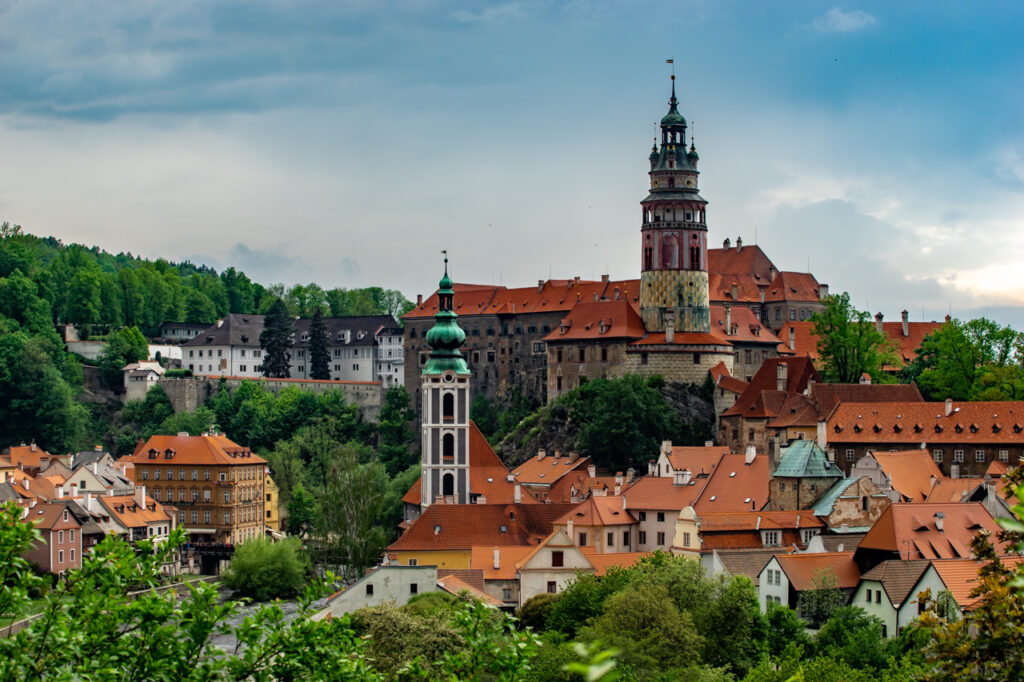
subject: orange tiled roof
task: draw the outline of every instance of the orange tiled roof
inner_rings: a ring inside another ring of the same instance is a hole
[[[527,546],[500,546],[488,545],[486,546],[472,546],[471,551],[470,566],[475,569],[481,569],[485,580],[514,580],[516,576],[516,567],[523,558],[534,551],[535,547]],[[494,550],[498,550],[499,568],[494,568]]]
[[[810,379],[820,382],[820,378],[808,357],[793,357],[789,358],[768,358],[752,379],[746,391],[741,394],[734,405],[724,412],[722,416],[741,416],[747,418],[763,418],[776,416],[784,401],[785,394],[794,394],[803,392]],[[785,391],[779,392],[777,375],[780,365],[785,365],[787,369]]]
[[[624,300],[606,300],[602,301],[584,301],[576,304],[563,319],[560,325],[543,339],[547,342],[554,342],[587,339],[638,339],[646,334],[643,322],[632,303]]]
[[[922,442],[958,445],[1001,443],[1015,444],[1021,441],[1024,430],[1024,401],[986,402],[953,402],[951,413],[945,416],[946,403],[930,402],[857,403],[840,403],[827,419],[827,430],[829,442],[846,443],[906,443],[910,448]]]
[[[586,558],[593,564],[595,571],[595,575],[598,577],[604,576],[609,568],[614,567],[629,568],[645,557],[653,556],[653,552],[630,552],[608,553],[598,553],[595,546],[586,546],[581,549]]]
[[[641,478],[628,488],[623,494],[626,499],[626,508],[632,510],[664,510],[677,511],[694,504],[710,478],[698,478],[694,473],[688,485],[675,485],[673,478],[653,477],[649,476]]]
[[[734,274],[709,272],[709,298],[712,303],[761,303],[761,292],[768,286],[769,282],[767,278],[762,279],[756,276],[747,274]],[[736,297],[733,297],[733,289],[734,285]]]
[[[467,582],[457,575],[453,574],[449,574],[442,577],[440,575],[437,580],[437,585],[446,592],[458,596],[461,592],[465,591],[478,600],[486,604],[497,607],[504,606],[503,602],[497,599]]]
[[[998,548],[1002,550],[1003,544],[996,541],[994,537],[999,531],[999,526],[981,503],[949,504],[905,503],[889,505],[858,546],[858,550],[881,550],[896,553],[903,558],[916,559],[971,558],[970,542],[979,531],[985,530],[991,532]],[[944,513],[942,532],[936,526],[936,513]]]
[[[56,524],[62,520],[64,511],[66,507],[65,503],[55,502],[37,502],[34,507],[23,506],[28,509],[28,513],[24,520],[26,522],[34,522],[37,528],[44,529],[52,529]],[[69,513],[68,520],[76,526],[80,526],[74,515]]]
[[[979,570],[984,566],[984,562],[968,559],[946,559],[932,561],[931,565],[959,605],[964,610],[971,610],[979,601],[981,597],[972,597],[971,593],[979,584]],[[1022,559],[1018,557],[1009,557],[1002,559],[1003,563],[1012,566],[1019,565]]]
[[[591,460],[586,457],[556,456],[546,456],[542,459],[533,456],[515,468],[512,472],[518,482],[525,485],[552,485],[564,476],[575,470],[585,469]]]
[[[902,322],[883,322],[883,333],[896,344],[896,354],[900,364],[895,369],[910,363],[916,358],[917,350],[926,336],[943,325],[939,322],[908,322],[908,335],[903,334]],[[807,355],[816,361],[819,357],[817,347],[818,337],[812,333],[813,322],[809,321],[787,322],[778,333],[779,339],[787,351],[791,351],[798,355]],[[789,347],[791,328],[793,332],[794,348]]]
[[[533,546],[551,532],[555,520],[570,511],[576,505],[556,504],[487,504],[458,505],[431,504],[404,534],[388,547],[388,551],[435,551],[468,550],[475,546]]]
[[[743,393],[750,384],[746,382],[731,376],[728,369],[723,361],[714,366],[710,371],[713,383],[718,387],[738,395]]]
[[[624,498],[620,496],[592,496],[555,520],[556,525],[565,525],[571,520],[575,526],[596,527],[636,524],[636,520],[631,513],[623,507]]]
[[[32,468],[40,468],[43,461],[54,456],[43,449],[33,444],[31,445],[12,446],[8,448],[10,461],[15,466],[22,466]]]
[[[140,506],[133,494],[126,496],[100,496],[96,498],[119,523],[126,528],[142,527],[150,523],[169,521],[170,518],[160,503],[156,502],[147,494],[144,499],[145,506]]]
[[[795,426],[816,427],[819,415],[817,406],[803,394],[792,394],[786,396],[778,411],[777,416],[768,423],[768,428],[781,428]]]
[[[745,455],[735,454],[724,455],[712,474],[697,501],[693,506],[698,515],[719,512],[745,512],[761,509],[768,502],[769,486],[769,458],[763,455],[754,457],[753,462],[749,465],[745,463]]]
[[[597,476],[591,477],[586,469],[577,469],[559,479],[549,492],[540,494],[540,498],[544,501],[570,503],[573,497],[581,499],[590,495],[613,495],[617,481],[614,476]]]
[[[932,488],[933,481],[942,479],[943,475],[929,451],[918,448],[910,450],[892,452],[876,451],[871,454],[881,467],[883,473],[888,476],[893,489],[900,493],[905,499],[916,502],[924,502]]]
[[[815,583],[818,572],[832,570],[836,577],[836,586],[840,589],[851,589],[856,587],[860,579],[860,572],[853,558],[854,552],[842,552],[840,553],[804,553],[779,555],[775,557],[793,587],[798,591],[817,589]]]
[[[158,464],[167,463],[180,465],[188,464],[212,466],[217,465],[266,464],[266,460],[245,448],[235,443],[222,434],[194,436],[153,436],[143,445],[127,458],[133,464]],[[165,453],[169,450],[174,453],[171,459],[165,459]],[[156,451],[156,458],[150,458],[150,451]]]
[[[731,343],[760,343],[776,345],[780,342],[778,337],[767,327],[761,324],[757,317],[751,309],[745,306],[731,306],[729,320],[732,327],[732,333],[725,327],[726,317],[724,306],[712,304],[710,308],[710,322],[712,331],[718,335],[725,336]]]
[[[931,503],[959,503],[968,501],[966,497],[977,488],[985,484],[983,478],[940,478],[934,481],[934,485],[924,501]]]
[[[510,472],[495,452],[474,422],[470,421],[469,432],[470,493],[484,495],[488,504],[509,504],[514,502],[515,483],[507,480]],[[402,498],[403,502],[417,505],[421,504],[421,478],[417,480]],[[531,495],[522,490],[521,501],[528,504],[537,502]]]
[[[730,454],[728,446],[673,446],[667,457],[673,468],[678,471],[689,470],[694,477],[710,475],[726,455]]]
[[[760,280],[769,281],[774,267],[771,261],[757,244],[751,245],[707,249],[708,273],[714,273],[755,276]]]
[[[770,284],[767,289],[765,296],[765,302],[798,301],[818,302],[820,300],[819,285],[815,277],[809,273],[787,272],[780,272]]]
[[[818,406],[819,414],[823,417],[827,417],[840,402],[856,403],[911,402],[925,402],[916,384],[864,384],[816,383],[809,387],[809,396]]]
[[[732,346],[731,342],[724,336],[717,333],[689,332],[676,332],[671,345],[704,346],[710,345],[723,346]],[[650,332],[643,338],[633,342],[629,345],[634,346],[667,345],[665,332]]]
[[[701,533],[731,532],[740,531],[823,528],[826,524],[814,514],[814,510],[800,510],[796,511],[744,511],[724,513],[698,513],[698,521]]]

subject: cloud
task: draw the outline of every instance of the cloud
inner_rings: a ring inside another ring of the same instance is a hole
[[[824,33],[852,33],[876,25],[878,20],[872,15],[859,9],[846,12],[834,6],[823,15],[814,19],[811,25],[814,29]]]
[[[487,7],[479,11],[459,10],[452,13],[452,18],[461,23],[496,24],[524,19],[529,15],[529,9],[526,3],[520,2],[511,2]]]

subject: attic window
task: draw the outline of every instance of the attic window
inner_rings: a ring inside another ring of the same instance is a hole
[[[730,478],[732,478],[736,476],[736,472],[735,471],[730,473]]]
[[[879,433],[882,429],[880,425],[876,424],[874,425],[873,426],[873,430],[875,433]]]
[[[992,428],[993,433],[998,433],[1001,429],[1001,428],[998,424],[994,424],[993,423]]]
[[[834,431],[837,433],[841,432],[842,431],[842,427],[838,424],[837,423],[834,427]]]
[[[899,424],[895,424],[897,425],[894,425],[894,432],[898,433],[902,431],[903,430],[901,426]]]
[[[434,535],[436,535],[440,534],[441,530],[441,526],[439,525],[435,525],[434,528]]]
[[[969,428],[970,428],[971,433],[977,433],[979,429],[977,425],[972,423]]]
[[[715,501],[717,496],[716,495],[712,495],[709,499],[711,502]]]
[[[248,343],[249,339],[247,335],[241,335],[240,338],[243,344],[244,343]]]
[[[862,427],[858,424],[859,425],[854,425],[854,431],[858,433],[862,431]]]
[[[499,528],[500,532],[504,533],[507,532],[507,526],[503,525],[502,524]]]
[[[175,453],[175,451],[169,448],[165,450],[164,455],[166,459],[172,459]]]
[[[920,433],[923,429],[919,424],[915,424],[914,427],[914,432],[916,433]]]
[[[1014,433],[1020,433],[1022,429],[1020,425],[1019,424],[1015,424],[1013,428]]]
[[[941,433],[943,429],[943,427],[937,424],[936,424],[934,428],[935,432],[937,433]]]
[[[158,451],[154,449],[150,449],[148,453],[149,460],[150,459],[156,459],[158,455]]]
[[[956,424],[954,428],[957,433],[961,433],[963,431],[963,427],[959,424]]]

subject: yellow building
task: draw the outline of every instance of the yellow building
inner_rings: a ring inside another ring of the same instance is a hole
[[[277,532],[281,531],[279,508],[279,490],[269,473],[265,477],[264,486],[265,500],[264,504],[265,510],[265,516],[264,521],[267,529],[271,531]]]

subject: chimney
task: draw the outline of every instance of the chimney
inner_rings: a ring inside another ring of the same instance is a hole
[[[723,242],[723,249],[729,249],[731,246],[731,240],[727,237],[726,237]]]
[[[656,472],[656,464],[655,460],[649,460],[648,465],[648,476],[654,476]]]
[[[756,457],[756,450],[754,445],[747,445],[745,452],[745,465],[752,465]]]
[[[587,468],[588,472],[588,476],[591,478],[596,478],[596,467],[594,464],[590,464]]]
[[[86,511],[91,511],[92,508],[93,498],[91,493],[85,493],[84,498],[84,502]]]
[[[671,455],[672,445],[672,440],[662,440],[660,454],[667,456]]]
[[[135,488],[135,500],[137,504],[140,508],[145,508],[146,486],[142,485]]]
[[[789,327],[789,341],[788,345],[791,350],[795,350],[795,327],[791,325]]]
[[[615,479],[616,487],[620,487],[623,483],[624,479],[622,471],[617,471],[615,475]]]
[[[546,450],[543,448],[539,448],[537,451],[537,461],[541,461],[545,458],[546,454]]]
[[[937,512],[934,514],[935,526],[939,532],[943,532],[944,520],[944,512]]]
[[[498,547],[495,547],[493,551],[493,566],[494,570],[500,570],[500,551]]]
[[[571,463],[575,462],[579,457],[579,453],[573,450],[569,452],[568,458],[568,462]]]
[[[664,322],[665,320],[665,331],[666,343],[674,343],[674,338],[676,319],[676,314],[675,309],[670,308],[665,311]]]
[[[724,305],[725,321],[725,328],[727,336],[732,335],[731,306],[732,305],[726,304]]]
[[[738,300],[738,284],[734,283],[731,286],[730,294],[733,301]]]
[[[30,451],[32,452],[36,452],[37,448],[35,441],[30,444]]]
[[[827,432],[825,420],[817,420],[817,429],[816,440],[819,447],[824,450],[827,446]]]
[[[617,300],[616,301],[620,299],[620,288],[615,286],[614,291],[614,300]]]
[[[883,314],[879,311],[875,316],[875,322],[876,330],[880,333],[884,333],[883,328]]]
[[[521,487],[520,483],[516,482],[514,486],[514,503],[519,504],[522,502],[521,493]]]
[[[907,310],[903,310],[901,314],[902,324],[902,332],[904,337],[909,337],[909,315]]]
[[[786,391],[788,380],[788,368],[787,364],[783,362],[779,362],[777,365],[777,390],[782,392]]]
[[[423,295],[421,294],[417,294],[417,301],[416,305],[419,306],[417,307],[422,306],[423,300]]]
[[[867,373],[863,373],[860,379],[859,383],[862,385],[870,385],[872,382],[871,376]]]
[[[610,276],[609,274],[602,274],[601,277],[601,283],[605,283],[609,282]]]
[[[736,244],[737,252],[742,251],[743,241],[741,237],[737,237]]]
[[[98,444],[94,446],[94,451],[98,452],[102,452],[103,450],[103,446]]]
[[[538,293],[542,293],[544,286],[544,280],[540,279],[538,281]]]
[[[947,324],[951,322],[951,317],[948,313],[945,317],[945,323],[947,323]]]
[[[769,282],[773,282],[778,274],[778,272],[774,265],[770,265],[769,272]]]
[[[26,477],[22,479],[23,487],[26,491],[29,490],[29,481],[28,477]]]
[[[571,519],[566,522],[566,532],[570,540],[570,542],[574,542],[574,538],[573,533],[574,529],[573,522]]]
[[[126,469],[126,465],[124,464],[122,464],[120,468],[121,470],[122,476],[127,477]]]
[[[56,495],[57,499],[63,499],[64,495],[64,489],[63,485],[58,485],[56,488]]]
[[[818,289],[819,293],[819,299],[823,299],[829,295],[829,288],[828,284],[823,284],[819,283]]]
[[[78,486],[76,483],[72,483],[70,487],[70,491],[71,495],[72,498],[77,497],[78,490]]]
[[[953,408],[953,402],[949,397],[945,401],[945,408],[944,413],[947,418],[952,414]]]
[[[626,482],[631,483],[635,480],[636,476],[636,470],[632,467],[628,467],[626,474]]]
[[[98,462],[93,462],[92,465],[92,471],[94,475],[98,475]]]

